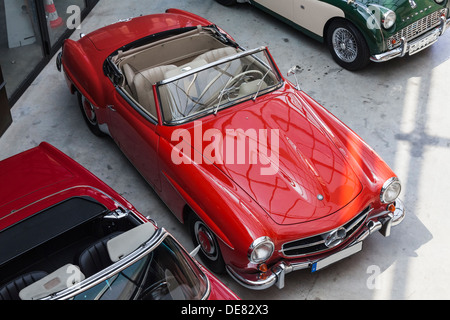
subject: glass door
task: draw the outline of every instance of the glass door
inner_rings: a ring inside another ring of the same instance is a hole
[[[2,68],[8,97],[17,90],[27,77],[36,67],[44,57],[44,49],[39,26],[37,9],[34,1],[26,0],[0,0],[0,64]]]
[[[68,30],[73,31],[80,25],[82,13],[86,8],[86,0],[41,0],[43,3],[45,11],[48,34],[51,46],[53,47]]]

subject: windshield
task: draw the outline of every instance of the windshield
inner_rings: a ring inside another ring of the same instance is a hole
[[[95,286],[74,297],[74,300],[195,300],[202,299],[205,295],[208,289],[208,280],[204,274],[190,257],[178,244],[174,239],[169,236],[157,247],[134,264]]]
[[[158,84],[158,92],[163,116],[166,123],[178,123],[190,120],[209,113],[216,113],[221,109],[242,101],[253,99],[275,88],[281,81],[265,48],[260,48],[252,51],[241,53],[225,59],[223,63],[215,63],[194,69],[188,66],[184,69],[185,75],[175,75],[169,78],[170,74],[166,75],[166,79]]]

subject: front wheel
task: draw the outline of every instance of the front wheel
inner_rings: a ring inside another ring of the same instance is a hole
[[[368,64],[370,56],[369,50],[366,42],[360,31],[352,24],[344,20],[336,20],[331,23],[328,29],[327,36],[327,44],[333,58],[340,66],[348,70],[353,71],[359,70],[363,68]]]
[[[91,132],[95,134],[97,136],[101,137],[105,135],[99,128],[96,113],[95,107],[88,101],[86,97],[79,92],[77,90],[77,96],[78,104],[82,113],[84,119]]]
[[[218,274],[225,273],[225,264],[221,252],[218,241],[215,235],[203,221],[197,217],[195,213],[192,213],[189,218],[189,228],[193,242],[195,247],[200,246],[200,255],[205,265],[212,271]]]

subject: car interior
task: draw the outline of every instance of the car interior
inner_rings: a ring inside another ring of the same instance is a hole
[[[90,197],[75,197],[58,204],[28,218],[5,230],[0,233],[0,242],[15,244],[3,247],[0,256],[0,272],[5,282],[0,285],[0,300],[16,300],[38,298],[46,296],[56,290],[61,290],[61,283],[65,285],[62,274],[68,267],[79,268],[81,279],[87,278],[111,265],[130,250],[136,250],[136,241],[146,242],[137,236],[133,236],[134,229],[139,231],[140,226],[153,227],[151,223],[143,224],[138,218],[131,214],[119,214],[115,211],[111,212],[98,202]],[[120,240],[123,234],[127,234],[127,241]],[[144,234],[148,239],[152,236],[148,231]],[[112,247],[108,248],[114,239],[118,239]],[[21,292],[26,288],[30,288],[25,293]],[[59,279],[56,284],[54,279]]]
[[[244,50],[232,44],[223,42],[217,33],[208,28],[198,26],[196,29],[156,41],[124,51],[119,51],[111,57],[111,60],[124,76],[121,79],[120,87],[124,90],[132,101],[141,106],[144,111],[153,118],[157,120],[157,113],[153,91],[153,85],[161,81],[175,77],[193,69],[198,68],[243,51]],[[213,91],[207,94],[213,98],[207,98],[213,101],[217,99],[224,84],[238,75],[247,75],[246,80],[239,83],[238,96],[246,96],[258,90],[262,90],[276,83],[276,75],[271,73],[261,85],[260,81],[267,69],[260,64],[259,68],[253,57],[247,56],[245,66],[243,60],[214,67],[218,74],[213,76],[207,82],[200,98],[204,96],[207,90]],[[176,118],[177,110],[173,107],[174,103],[167,102],[174,97],[173,91],[170,93],[160,87],[160,97],[165,122],[169,122]],[[193,82],[201,80],[196,78],[182,89],[188,97],[193,90]],[[250,75],[252,69],[256,70]]]

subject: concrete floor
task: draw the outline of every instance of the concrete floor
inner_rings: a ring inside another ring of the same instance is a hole
[[[239,286],[227,275],[219,277],[243,299],[450,299],[449,249],[448,232],[450,221],[445,198],[450,191],[450,172],[448,168],[450,157],[450,122],[448,78],[450,71],[450,31],[430,48],[414,56],[395,60],[382,64],[372,64],[362,72],[352,73],[344,70],[334,63],[326,47],[249,5],[226,8],[211,0],[138,0],[122,1],[102,0],[82,24],[82,28],[74,33],[73,38],[78,38],[80,32],[86,33],[124,18],[164,11],[171,6],[194,12],[215,22],[230,33],[245,48],[267,45],[284,75],[294,63],[302,66],[304,71],[300,77],[302,89],[327,108],[368,142],[398,174],[403,183],[402,197],[409,213],[403,223],[393,229],[389,239],[376,234],[366,240],[362,252],[315,274],[305,270],[287,275],[285,289],[272,288],[262,292],[249,290]],[[42,141],[50,142],[86,167],[129,200],[144,214],[150,213],[160,226],[164,226],[189,250],[193,249],[186,230],[172,215],[110,139],[101,139],[92,135],[84,123],[76,103],[75,97],[69,94],[62,74],[57,72],[53,60],[42,72],[12,110],[14,123],[0,140],[0,160],[38,145]]]

